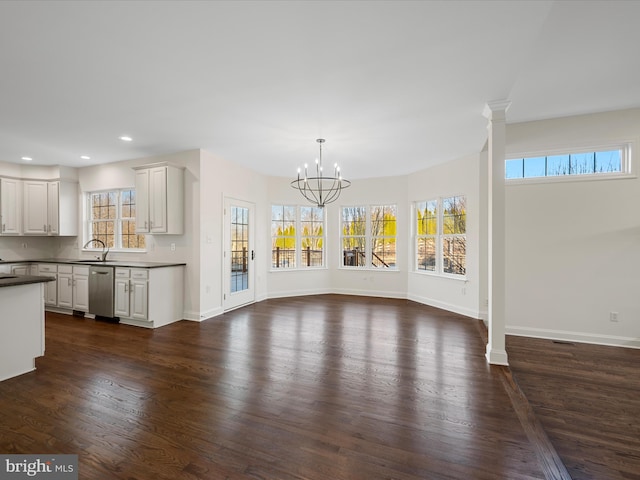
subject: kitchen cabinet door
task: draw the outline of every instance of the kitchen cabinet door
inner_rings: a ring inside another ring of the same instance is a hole
[[[148,320],[148,282],[144,280],[131,280],[131,287],[130,312],[130,317],[140,320]]]
[[[22,219],[21,215],[22,197],[22,181],[14,179],[0,178],[0,235],[18,235],[22,233]]]
[[[115,294],[114,315],[118,317],[128,318],[130,315],[130,301],[129,282],[129,278],[120,278],[116,277],[115,282]]]
[[[26,235],[46,235],[48,230],[47,226],[48,218],[47,204],[48,192],[47,182],[41,181],[25,180],[23,183],[23,233]]]
[[[149,170],[149,228],[151,233],[167,233],[167,167],[158,167]]]
[[[165,164],[156,164],[147,166],[136,167],[136,200],[137,204],[136,219],[136,233],[169,234],[182,234],[184,230],[184,168]]]
[[[30,275],[31,273],[31,269],[29,265],[12,265],[10,270],[13,275]]]
[[[57,280],[53,280],[55,281],[48,282],[44,284],[45,296],[45,305],[50,306],[57,306]],[[41,275],[57,279],[57,274],[50,273],[46,273]]]
[[[88,312],[89,290],[89,267],[81,267],[73,266],[73,310]]]
[[[141,170],[136,170],[135,175],[136,201],[136,233],[149,233],[149,169],[143,169]]]
[[[58,291],[57,306],[64,308],[73,308],[73,277],[72,273],[58,273],[58,278],[57,282]]]
[[[60,214],[59,209],[59,197],[60,183],[56,181],[54,182],[48,182],[47,187],[47,233],[51,235],[59,235],[59,218]]]

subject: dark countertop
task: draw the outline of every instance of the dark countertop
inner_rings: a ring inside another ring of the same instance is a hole
[[[3,287],[15,286],[28,284],[39,283],[43,283],[56,280],[52,277],[32,276],[5,274],[0,273],[0,288]]]
[[[0,261],[0,264],[19,263],[53,263],[60,264],[109,266],[131,268],[157,268],[181,266],[185,266],[187,263],[161,262],[144,262],[136,261],[118,260],[102,262],[97,260],[69,259],[56,258],[46,258],[46,259],[8,260],[4,260]]]

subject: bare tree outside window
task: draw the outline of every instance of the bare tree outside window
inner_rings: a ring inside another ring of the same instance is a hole
[[[416,257],[416,270],[466,276],[466,196],[453,196],[429,201],[417,202],[415,207]]]
[[[342,265],[346,267],[373,268],[396,268],[396,249],[397,209],[395,205],[380,205],[371,207],[355,206],[342,208]]]
[[[279,269],[319,267],[324,266],[324,209],[311,206],[295,206],[273,205],[271,217],[272,255],[272,269]]]
[[[89,203],[88,236],[87,240],[94,238],[103,241],[109,249],[145,249],[145,235],[135,234],[135,216],[136,212],[135,189],[88,193]]]
[[[371,232],[372,264],[377,267],[396,267],[396,239],[397,213],[395,204],[387,206],[375,206],[371,208]]]
[[[437,244],[438,226],[438,201],[434,200],[430,201],[420,202],[416,205],[416,213],[417,251],[417,270],[435,271],[436,267]]]
[[[324,264],[323,256],[324,234],[324,209],[319,207],[300,207],[301,224],[302,232],[301,243],[302,265],[310,267],[318,267]]]
[[[342,207],[342,262],[343,266],[356,267],[367,267],[366,256],[366,207]]]
[[[462,196],[442,198],[442,210],[443,214],[442,221],[443,256],[443,272],[458,275],[466,275],[466,197]]]

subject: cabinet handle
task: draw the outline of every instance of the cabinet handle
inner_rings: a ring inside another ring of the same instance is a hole
[[[46,232],[47,232],[47,227],[45,223],[43,226],[43,231]]]
[[[68,287],[69,286],[73,285],[71,283],[71,279],[69,278],[67,278]]]
[[[2,231],[5,232],[6,230],[6,226],[3,222],[2,227]]]
[[[148,223],[146,220],[144,223],[144,228],[147,229],[148,229]]]
[[[124,284],[124,292],[127,293],[128,291],[129,286],[129,282],[128,282]]]

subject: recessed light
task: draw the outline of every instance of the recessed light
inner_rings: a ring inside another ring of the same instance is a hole
[[[128,136],[119,136],[120,140],[127,142],[131,142],[132,140],[132,138]]]
[[[34,160],[32,158],[27,156],[24,156],[20,158],[24,161],[30,161]]]
[[[83,155],[79,157],[82,159],[85,160],[89,160],[92,158],[89,156]]]

